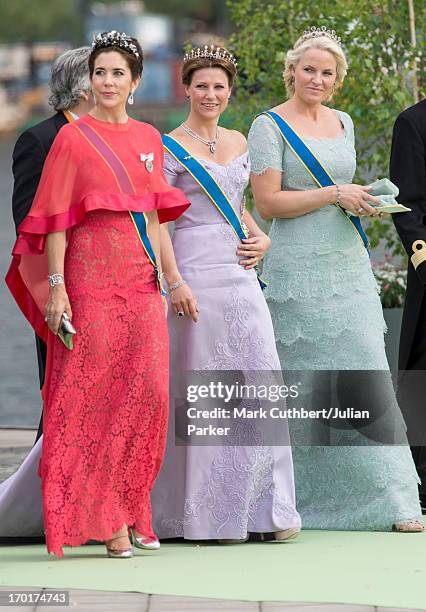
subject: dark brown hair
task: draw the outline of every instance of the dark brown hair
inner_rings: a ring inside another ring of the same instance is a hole
[[[184,61],[182,69],[182,84],[186,86],[190,85],[195,71],[200,69],[209,68],[219,68],[225,71],[229,83],[229,87],[233,86],[237,71],[236,66],[229,60],[222,58],[213,58],[193,57],[195,58],[190,58]]]
[[[95,60],[99,54],[114,51],[120,53],[125,59],[131,72],[132,78],[133,81],[142,75],[143,67],[143,51],[137,39],[129,36],[129,39],[136,48],[139,55],[138,57],[130,50],[128,50],[117,45],[99,46],[94,47],[89,57],[89,70],[90,78],[92,78],[95,65]]]

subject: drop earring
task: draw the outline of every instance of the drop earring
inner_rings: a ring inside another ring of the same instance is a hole
[[[128,101],[129,105],[133,105],[134,103],[134,98],[133,93],[131,90],[129,97],[128,96]]]

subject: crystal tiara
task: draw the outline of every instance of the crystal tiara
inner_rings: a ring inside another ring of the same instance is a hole
[[[222,59],[231,63],[237,68],[237,63],[235,57],[226,50],[221,47],[215,47],[215,45],[205,45],[204,48],[200,48],[200,47],[192,49],[191,52],[185,54],[183,61],[185,62],[191,60],[200,58],[213,59]]]
[[[113,31],[98,34],[94,36],[92,44],[92,49],[100,48],[105,47],[116,46],[128,51],[134,54],[137,58],[141,57],[136,46],[132,41],[131,37],[125,33],[112,30]]]
[[[334,41],[339,45],[341,45],[341,38],[337,36],[335,30],[328,30],[326,26],[322,26],[317,28],[316,26],[311,26],[310,29],[306,30],[301,38],[303,42],[307,40],[324,36]]]

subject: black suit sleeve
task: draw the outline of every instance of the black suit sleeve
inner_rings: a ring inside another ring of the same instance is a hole
[[[29,211],[38,186],[47,152],[38,138],[29,129],[20,136],[15,145],[13,153],[13,162],[14,186],[12,200],[12,208],[16,230]]]
[[[422,251],[422,255],[413,260],[413,244],[418,240],[426,242],[426,160],[425,143],[420,133],[414,123],[404,115],[400,115],[394,125],[390,166],[390,178],[398,187],[400,191],[398,201],[412,209],[411,212],[397,214],[393,214],[393,220],[404,247],[415,268],[421,283],[426,286],[426,244]]]

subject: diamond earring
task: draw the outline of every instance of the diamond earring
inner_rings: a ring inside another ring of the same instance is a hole
[[[128,101],[129,105],[133,105],[134,103],[134,98],[133,93],[131,90],[129,97],[128,96]]]

